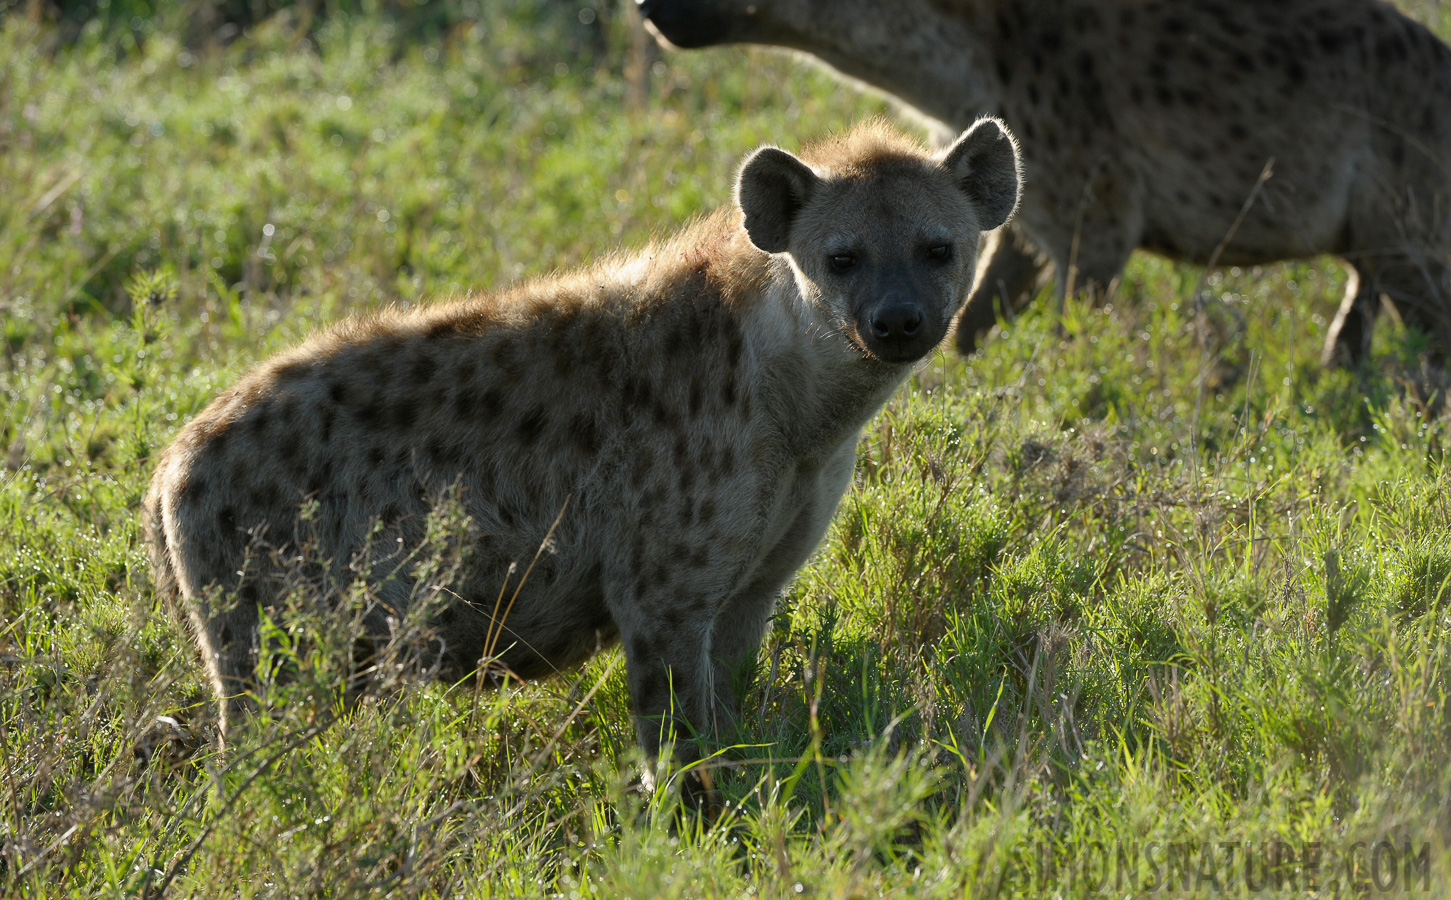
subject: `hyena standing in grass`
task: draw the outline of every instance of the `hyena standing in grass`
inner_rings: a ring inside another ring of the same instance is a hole
[[[144,504],[146,536],[158,586],[185,609],[222,710],[222,733],[233,726],[258,664],[260,613],[278,611],[278,573],[249,548],[262,539],[276,548],[306,529],[340,581],[352,556],[370,540],[403,558],[423,541],[429,506],[446,493],[457,497],[473,528],[468,565],[433,622],[440,677],[460,680],[489,662],[523,678],[547,675],[621,641],[640,744],[652,756],[673,739],[682,762],[700,758],[697,742],[733,713],[732,679],[754,660],[778,593],[818,543],[853,473],[856,443],[863,426],[945,334],[971,288],[982,232],[1003,225],[1016,206],[1019,189],[1017,145],[1001,122],[985,118],[937,155],[875,121],[807,149],[800,158],[768,146],[747,158],[737,179],[737,201],[645,251],[495,295],[350,320],[259,366],[189,423],[162,456]],[[406,562],[376,581],[367,622],[380,637],[419,592]],[[527,565],[553,528],[550,545],[501,621],[494,621],[497,597],[514,564]]]
[[[1430,334],[1441,357],[1451,354],[1451,48],[1383,0],[637,0],[662,37],[684,48],[746,41],[802,50],[955,129],[986,113],[1001,117],[1023,140],[1026,185],[1014,225],[993,236],[984,252],[984,270],[956,330],[959,348],[970,353],[1000,311],[1019,307],[1051,265],[1060,302],[1069,288],[1102,296],[1136,247],[1199,264],[1251,265],[1332,253],[1346,260],[1351,278],[1323,350],[1326,364],[1364,360],[1383,293],[1404,319]]]

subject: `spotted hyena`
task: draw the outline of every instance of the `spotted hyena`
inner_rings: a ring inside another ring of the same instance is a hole
[[[408,552],[421,544],[432,497],[455,496],[472,526],[467,566],[433,623],[441,677],[464,679],[488,661],[524,678],[548,675],[618,640],[622,644],[641,746],[656,755],[664,733],[707,735],[732,708],[731,677],[753,662],[778,593],[816,545],[852,475],[858,433],[919,362],[941,341],[972,286],[981,233],[1003,224],[1018,203],[1017,146],[1002,123],[984,118],[944,152],[931,153],[877,121],[793,154],[769,146],[746,159],[737,178],[737,201],[645,251],[493,295],[351,319],[260,365],[187,424],[162,456],[144,503],[146,538],[158,586],[186,611],[228,728],[258,663],[260,612],[278,609],[277,574],[253,548],[263,537],[275,550],[306,526],[339,577],[363,545],[398,548],[391,572],[376,582],[372,626],[381,634],[416,593]],[[495,604],[514,564],[527,565],[552,529],[550,545],[504,616]]]
[[[1241,266],[1334,253],[1350,266],[1350,283],[1325,345],[1325,362],[1364,360],[1382,292],[1406,320],[1431,333],[1442,356],[1451,346],[1451,50],[1426,29],[1379,0],[638,0],[659,35],[683,48],[747,41],[799,49],[939,120],[959,128],[986,112],[1003,118],[1021,138],[1026,182],[1022,205],[1011,228],[994,235],[984,253],[983,272],[958,324],[958,347],[969,353],[1000,311],[1022,301],[1051,264],[1060,301],[1069,287],[1096,290],[1113,283],[1136,246],[1180,260]]]

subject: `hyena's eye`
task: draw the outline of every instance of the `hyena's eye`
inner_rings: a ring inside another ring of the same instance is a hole
[[[837,271],[845,271],[850,269],[856,264],[856,258],[850,254],[835,254],[830,257],[830,263],[833,269]]]
[[[934,260],[948,260],[951,256],[951,247],[948,245],[938,245],[929,248],[926,253],[928,258]]]

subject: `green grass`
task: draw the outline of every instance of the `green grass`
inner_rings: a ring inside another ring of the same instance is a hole
[[[575,5],[499,0],[417,36],[390,11],[299,24],[274,16],[232,44],[180,43],[164,19],[139,31],[88,27],[72,42],[18,14],[0,18],[0,398],[0,893],[27,897],[174,896],[942,896],[1307,894],[1309,848],[1320,847],[1319,891],[1350,897],[1384,884],[1436,897],[1451,887],[1451,476],[1444,463],[1446,377],[1423,366],[1424,338],[1384,322],[1367,372],[1322,371],[1316,359],[1345,278],[1333,262],[1209,274],[1138,255],[1111,308],[1070,304],[1062,335],[1040,302],[966,362],[940,353],[867,429],[855,481],[821,550],[783,599],[719,780],[733,809],[710,831],[627,789],[639,767],[617,651],[556,679],[491,694],[425,683],[408,671],[355,711],[338,705],[338,640],[306,615],[277,622],[278,652],[298,670],[236,752],[221,758],[207,738],[206,690],[186,635],[156,602],[137,536],[137,508],[154,456],[183,422],[249,365],[347,312],[495,287],[644,241],[727,199],[738,160],[763,140],[790,146],[884,108],[788,57],[738,48],[661,57],[633,36],[623,6],[582,25]]]

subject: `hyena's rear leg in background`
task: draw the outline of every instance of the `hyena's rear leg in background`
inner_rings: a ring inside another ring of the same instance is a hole
[[[963,355],[969,355],[977,349],[979,338],[994,326],[999,318],[1009,319],[1031,301],[1047,276],[1051,261],[1013,226],[1005,226],[986,235],[976,285],[957,320],[955,338],[957,348]]]
[[[1433,359],[1444,364],[1447,347],[1451,347],[1451,262],[1428,254],[1400,252],[1385,256],[1361,256],[1357,261],[1347,262],[1348,282],[1340,307],[1328,330],[1321,361],[1327,367],[1339,364],[1356,366],[1369,359],[1375,322],[1384,293],[1404,322],[1427,333],[1433,340]]]
[[[1328,330],[1322,353],[1322,364],[1327,367],[1342,365],[1357,366],[1369,356],[1375,319],[1380,302],[1380,291],[1373,280],[1362,276],[1358,265],[1346,261],[1347,285],[1341,304]]]

